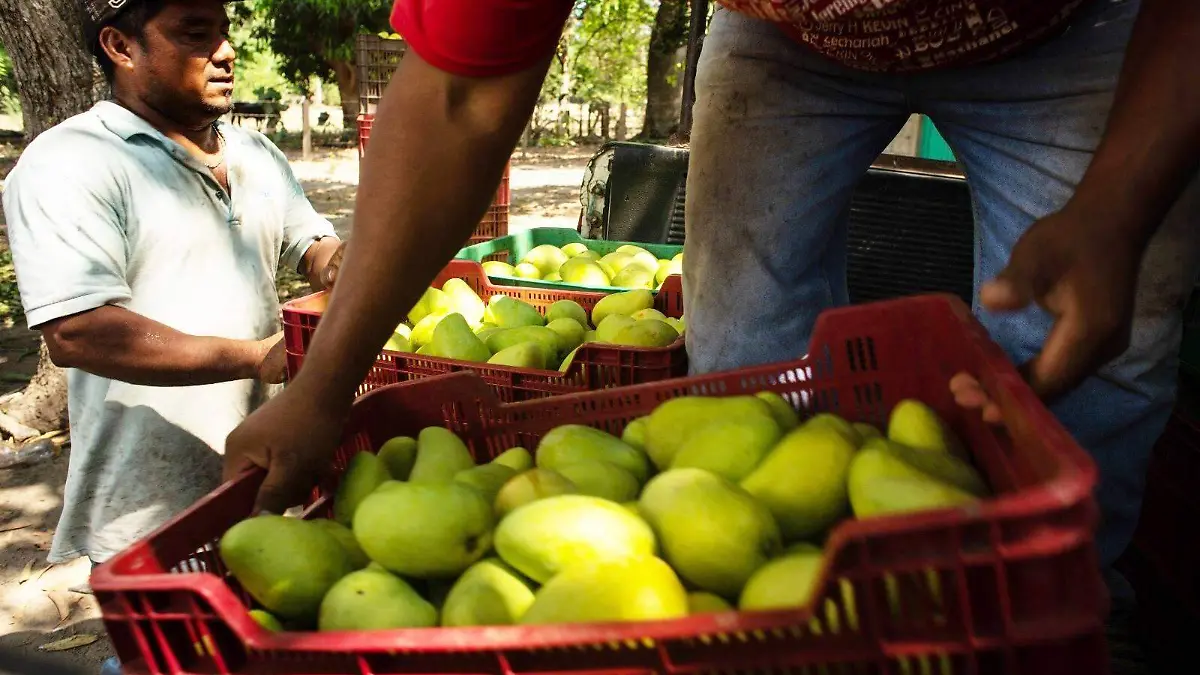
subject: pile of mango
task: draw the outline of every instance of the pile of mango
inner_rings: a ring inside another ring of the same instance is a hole
[[[611,286],[635,289],[658,289],[669,275],[682,273],[683,253],[679,254],[670,259],[660,259],[642,247],[629,244],[621,246],[613,252],[603,256],[580,243],[574,241],[560,248],[547,244],[532,248],[516,266],[500,261],[482,262],[484,272],[490,276],[504,276],[591,286]]]
[[[408,314],[409,323],[401,323],[385,345],[386,350],[438,357],[522,368],[567,370],[578,348],[588,342],[638,347],[663,347],[672,344],[686,331],[685,319],[668,317],[652,307],[654,298],[649,290],[628,291],[605,296],[594,306],[590,317],[582,306],[572,300],[561,300],[549,306],[544,315],[529,303],[503,295],[492,296],[486,304],[464,280],[453,278],[446,281],[441,289],[429,288]]]
[[[332,519],[308,521],[271,515],[248,519],[232,527],[220,541],[220,555],[233,575],[261,606],[253,615],[262,625],[275,629],[338,631],[428,627],[655,620],[736,609],[746,611],[804,607],[811,600],[823,562],[821,541],[844,518],[864,518],[970,504],[986,496],[988,487],[962,455],[962,446],[932,410],[916,400],[902,401],[891,414],[886,437],[874,427],[822,413],[802,423],[793,407],[779,394],[764,392],[754,396],[675,398],[628,424],[619,437],[589,426],[566,424],[546,432],[532,454],[518,446],[479,466],[462,440],[445,428],[427,427],[416,437],[391,438],[374,453],[353,456],[334,496]],[[850,585],[843,582],[848,622],[857,622]]]

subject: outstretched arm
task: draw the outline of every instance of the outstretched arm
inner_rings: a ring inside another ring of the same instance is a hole
[[[340,434],[342,421],[355,392],[389,335],[445,264],[467,240],[488,206],[504,169],[536,101],[550,59],[512,75],[469,79],[441,71],[410,51],[384,95],[372,131],[371,145],[364,159],[356,206],[354,238],[349,239],[328,307],[310,345],[303,369],[286,390],[258,410],[230,435],[226,445],[225,475],[228,480],[252,465],[269,469],[259,497],[258,508],[279,511],[298,501],[330,458]]]
[[[189,386],[244,379],[257,379],[270,383],[282,382],[284,374],[284,361],[280,336],[254,341],[188,335],[132,311],[111,304],[55,320],[40,327],[53,363],[61,367],[78,369],[104,377],[134,384],[154,386]]]

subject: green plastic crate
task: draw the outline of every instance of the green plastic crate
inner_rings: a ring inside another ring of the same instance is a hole
[[[615,251],[620,247],[629,244],[641,247],[661,259],[669,259],[683,252],[683,245],[655,244],[636,242],[597,240],[583,238],[574,230],[550,227],[546,228],[534,228],[521,232],[500,237],[464,248],[457,254],[456,258],[480,262],[498,260],[515,266],[529,251],[538,246],[547,244],[561,247],[570,243],[581,243],[602,256]],[[612,286],[588,286],[563,282],[525,279],[511,276],[489,275],[489,279],[498,284],[510,286],[570,290],[612,292],[616,290],[627,290]]]

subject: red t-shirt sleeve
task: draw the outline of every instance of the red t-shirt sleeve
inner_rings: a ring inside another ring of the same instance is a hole
[[[453,74],[470,77],[500,76],[518,72],[534,65],[553,52],[561,35],[566,19],[574,4],[573,0],[395,0],[391,20],[392,27],[423,60],[440,69]]]

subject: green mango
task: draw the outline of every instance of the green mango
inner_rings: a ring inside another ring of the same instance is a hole
[[[470,468],[456,474],[454,481],[475,488],[489,504],[493,503],[500,489],[507,481],[516,476],[518,472],[510,467],[501,464],[489,463]]]
[[[719,476],[700,469],[671,469],[648,482],[639,502],[639,511],[655,531],[665,560],[692,586],[726,597],[736,597],[753,574],[782,549],[781,534],[772,514],[743,489]]]
[[[487,363],[494,365],[542,370],[547,368],[545,346],[538,342],[523,342],[498,351],[488,359]]]
[[[527,253],[522,262],[534,265],[539,271],[543,277],[555,272],[568,260],[568,255],[556,246],[545,244],[534,247]]]
[[[670,346],[679,338],[678,333],[665,322],[653,319],[645,319],[633,323],[616,332],[611,341],[617,345],[647,348],[658,348]]]
[[[324,527],[305,520],[274,515],[263,515],[244,520],[231,527],[220,539],[219,554],[226,567],[247,593],[272,614],[286,620],[310,620],[316,618],[323,596],[337,581],[352,571],[352,565],[343,547]]]
[[[439,427],[428,427],[421,431],[418,438],[418,447],[414,464],[408,482],[417,483],[450,483],[459,472],[475,466],[475,461],[468,448],[459,437],[449,430]]]
[[[564,358],[558,369],[562,373],[569,373],[580,347],[577,347],[569,352]]]
[[[543,348],[547,365],[558,362],[559,337],[556,332],[544,326],[523,326],[502,331],[489,336],[487,347],[495,354],[507,348],[527,342],[535,342]]]
[[[656,287],[654,279],[655,275],[653,270],[642,266],[638,264],[630,264],[620,271],[612,280],[612,285],[617,287],[639,289],[652,289]]]
[[[492,460],[492,463],[508,466],[518,472],[523,472],[532,469],[534,465],[531,453],[523,447],[515,447],[509,449],[502,453]]]
[[[834,428],[802,426],[785,436],[751,474],[741,481],[741,485],[771,511],[779,525],[786,541],[805,539],[824,531],[845,515],[849,504],[847,484],[851,464],[857,450],[853,443]]]
[[[574,494],[568,494],[539,499],[526,504],[509,513],[500,523],[495,532],[494,543],[497,552],[503,560],[534,581],[544,583],[557,574],[573,566],[599,561],[655,554],[655,537],[649,525],[620,505],[604,499]]]
[[[485,320],[502,328],[513,328],[527,326],[544,326],[545,318],[532,306],[525,302],[501,295],[491,297],[485,313]]]
[[[431,314],[424,317],[415,324],[411,334],[411,346],[415,347],[419,350],[431,344],[433,340],[433,336],[437,326],[445,318],[446,314]],[[436,350],[435,353],[430,355],[436,355]]]
[[[505,262],[499,261],[486,261],[480,264],[485,274],[490,277],[495,276],[512,277],[516,277],[515,267]]]
[[[645,430],[647,417],[639,417],[629,422],[623,431],[620,439],[632,447],[644,451],[645,445]]]
[[[391,477],[386,468],[375,454],[360,451],[351,458],[335,492],[333,512],[335,521],[348,527],[352,521],[354,513],[361,501]]]
[[[388,572],[371,569],[365,569],[348,575],[335,584],[321,603],[318,627],[319,631],[362,631],[432,627],[437,625],[438,615],[436,608],[418,594],[405,580]]]
[[[450,296],[455,311],[464,317],[470,325],[479,325],[486,310],[486,305],[476,292],[464,280],[457,278],[451,278],[444,283],[441,290]]]
[[[568,568],[547,582],[536,595],[534,601],[521,620],[521,624],[601,623],[623,621],[659,621],[686,617],[688,612],[686,591],[676,574],[664,561],[650,555],[605,559]]]
[[[436,484],[407,482],[381,489],[364,500],[355,516],[353,527],[355,537],[369,557],[393,573],[421,579],[437,579],[455,576],[480,559],[491,546],[494,517],[491,506],[477,490],[457,482]]]
[[[277,618],[268,612],[260,609],[251,609],[248,613],[253,620],[263,628],[272,632],[282,632],[284,628]]]
[[[392,479],[401,481],[407,480],[414,464],[417,450],[417,441],[411,437],[401,436],[386,441],[379,449],[377,455],[380,461],[384,465]]]
[[[573,258],[591,252],[584,243],[578,242],[572,242],[562,246],[561,248],[562,252],[568,256],[568,258]]]
[[[627,316],[619,314],[615,314],[605,317],[599,324],[596,331],[596,340],[605,343],[614,343],[617,335],[626,328],[633,326],[637,322]]]
[[[787,432],[799,426],[800,420],[797,412],[780,394],[770,391],[761,391],[754,395],[767,404],[773,417],[781,430]]]
[[[430,345],[436,354],[442,357],[457,360],[477,362],[485,362],[492,356],[486,345],[473,333],[464,317],[456,312],[446,316],[435,328]]]
[[[422,296],[409,312],[407,317],[414,326],[424,318],[431,315],[442,315],[454,311],[454,303],[448,294],[439,289],[428,288]]]
[[[771,412],[766,403],[752,396],[714,397],[686,396],[669,400],[659,405],[646,419],[645,436],[645,451],[660,470],[666,470],[671,466],[675,456],[688,440],[710,422],[717,420],[734,420],[754,416],[771,418]]]
[[[700,468],[735,483],[739,482],[751,474],[772,449],[782,436],[779,426],[770,415],[747,415],[737,418],[724,418],[711,421],[691,435],[680,447],[671,464],[671,469]]]
[[[412,346],[408,338],[395,332],[385,344],[383,350],[404,353],[412,353]]]
[[[559,319],[569,319],[573,320],[577,323],[586,331],[589,326],[587,313],[582,306],[571,300],[559,300],[552,304],[547,310],[545,316],[548,323],[552,322]]]
[[[579,256],[570,260],[560,269],[559,274],[563,281],[573,284],[588,286],[610,286],[611,276],[600,263],[585,256]]]
[[[362,569],[371,562],[358,543],[349,527],[330,519],[315,519],[309,522],[324,529],[335,538],[344,550],[353,569]]]
[[[545,327],[554,332],[558,340],[557,355],[564,356],[582,344],[585,331],[575,320],[567,318],[553,320]]]
[[[557,470],[570,464],[590,460],[609,462],[632,473],[639,483],[644,483],[649,475],[649,464],[645,455],[616,437],[601,430],[579,424],[569,424],[556,427],[543,436],[535,453],[537,467]]]
[[[534,590],[532,584],[511,567],[498,558],[488,558],[473,565],[457,580],[445,599],[441,616],[441,625],[447,627],[499,625],[512,625],[517,623],[534,601]]]
[[[594,460],[585,460],[560,466],[556,470],[577,486],[579,494],[597,497],[619,503],[636,500],[640,490],[640,485],[636,477],[629,471],[609,462]]]
[[[640,310],[651,308],[653,304],[654,296],[649,290],[639,289],[608,295],[598,301],[592,312],[592,324],[598,327],[607,316],[614,314],[629,316]]]
[[[518,264],[515,268],[515,275],[519,278],[531,279],[536,280],[541,279],[541,272],[536,266],[530,263],[525,262]]]

